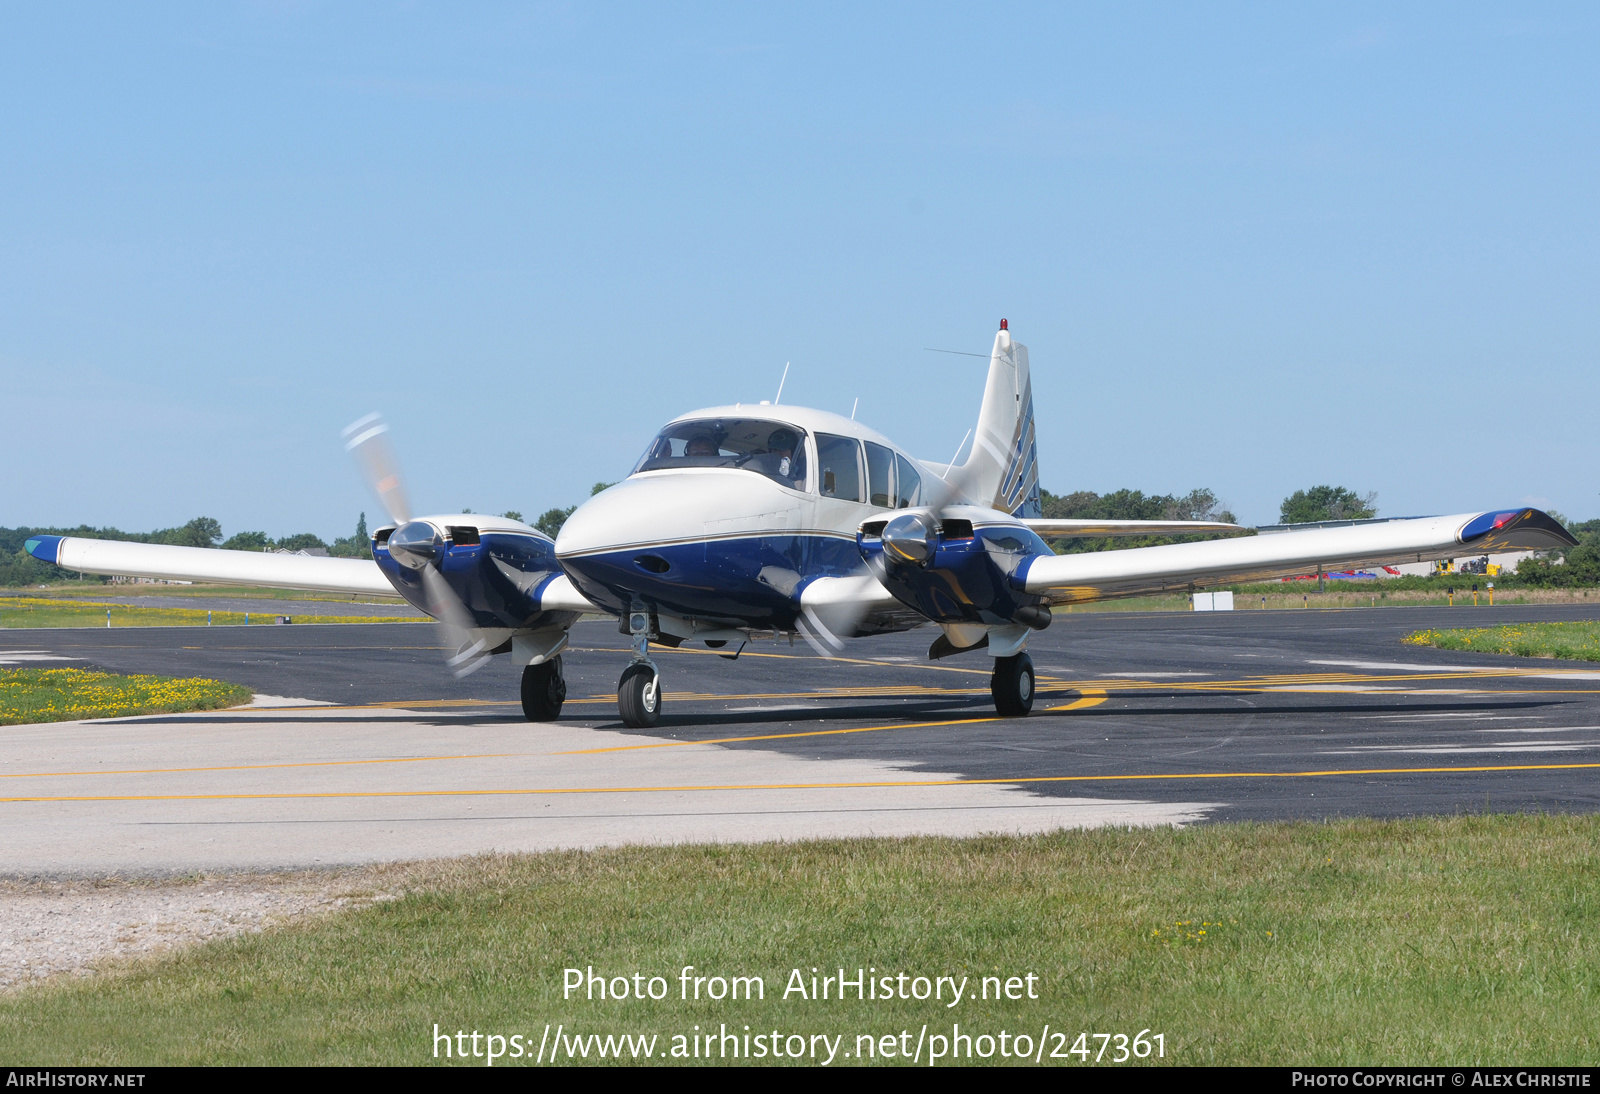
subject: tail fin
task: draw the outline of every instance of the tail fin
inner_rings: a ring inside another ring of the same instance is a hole
[[[1027,347],[1013,341],[1003,319],[993,347],[987,383],[970,456],[951,476],[952,482],[973,501],[1024,518],[1042,517],[1036,446],[1034,416]]]

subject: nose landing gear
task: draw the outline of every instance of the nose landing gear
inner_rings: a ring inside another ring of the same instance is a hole
[[[540,664],[529,664],[524,669],[521,684],[521,701],[526,718],[531,721],[550,721],[558,717],[566,696],[566,689],[560,655]]]
[[[633,635],[634,647],[633,661],[624,671],[619,682],[618,695],[619,712],[627,728],[647,728],[658,724],[663,697],[660,685],[659,669],[648,656],[648,635],[640,633]]]
[[[625,670],[620,680],[618,692],[618,705],[624,724],[630,728],[647,728],[658,723],[662,698],[658,669],[652,664],[645,663],[633,663]]]
[[[991,683],[991,693],[998,713],[1003,716],[1018,717],[1028,714],[1033,704],[1035,685],[1035,675],[1031,658],[1025,653],[1019,653],[1013,656],[995,659]]]

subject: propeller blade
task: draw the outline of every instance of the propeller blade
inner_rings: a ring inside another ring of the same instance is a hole
[[[427,602],[424,608],[436,621],[441,644],[451,651],[446,664],[457,677],[465,677],[483,666],[489,655],[488,644],[467,607],[438,569],[444,544],[430,524],[412,521],[410,504],[388,434],[390,429],[378,413],[372,413],[350,424],[342,431],[347,450],[353,454],[368,484],[397,528],[390,538],[393,559],[419,574]]]
[[[354,455],[369,486],[384,507],[391,521],[401,526],[410,520],[411,508],[388,435],[389,428],[376,411],[354,422],[343,430],[347,450]]]
[[[458,678],[467,676],[483,666],[489,655],[487,643],[482,634],[475,626],[470,613],[440,572],[430,564],[419,570],[428,600],[427,611],[435,617],[443,646],[455,652],[447,656],[447,665]]]
[[[832,659],[840,657],[845,649],[847,637],[853,637],[859,624],[872,607],[864,596],[835,601],[820,607],[807,604],[796,621],[795,628],[820,657]],[[882,588],[877,578],[865,571],[850,580],[863,592],[869,588]]]

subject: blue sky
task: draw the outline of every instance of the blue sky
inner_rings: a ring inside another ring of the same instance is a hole
[[[375,408],[389,416],[418,509],[540,512],[625,473],[662,420],[701,405],[772,397],[786,360],[793,363],[784,399],[858,415],[925,458],[946,459],[976,416],[984,362],[922,347],[986,352],[1001,315],[1031,350],[1046,488],[1175,492],[1210,486],[1247,522],[1270,522],[1286,493],[1324,481],[1377,492],[1386,516],[1539,503],[1580,519],[1600,514],[1597,74],[1600,10],[1584,5],[678,6],[255,4],[10,6],[0,10],[0,362],[10,442],[0,524],[166,526],[206,513],[232,531],[347,533],[358,510],[376,510],[340,447],[339,427]]]

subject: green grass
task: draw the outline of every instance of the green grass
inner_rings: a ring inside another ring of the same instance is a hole
[[[41,597],[0,597],[0,629],[98,627],[167,626],[245,625],[248,617],[255,624],[271,624],[276,617],[270,610],[251,612],[208,611],[200,608],[145,607]],[[370,616],[303,614],[296,612],[290,616],[297,623],[400,623],[426,621],[424,616]]]
[[[1419,607],[1490,608],[1490,594],[1482,588],[1475,599],[1469,587],[1458,587],[1452,597],[1442,584],[1435,589],[1390,589],[1385,582],[1329,582],[1327,590],[1318,594],[1313,581],[1233,588],[1235,610],[1353,609]],[[1598,605],[1600,590],[1574,589],[1495,589],[1494,607],[1559,604]],[[1103,601],[1071,605],[1070,612],[1163,611],[1192,611],[1192,600],[1187,593]],[[1068,606],[1052,609],[1058,613],[1069,612]],[[1230,591],[1224,586],[1215,591]]]
[[[658,1034],[658,1052],[691,1028],[843,1034],[853,1064],[856,1034],[947,1033],[956,1021],[969,1033],[1061,1031],[1164,1034],[1167,1064],[1591,1064],[1600,1050],[1600,817],[1495,816],[1057,833],[1047,836],[644,848],[473,859],[391,868],[380,885],[407,889],[403,898],[314,923],[225,941],[96,979],[39,987],[0,1000],[0,1057],[15,1065],[433,1063],[432,1029],[519,1035],[537,1045],[546,1023],[577,1033]],[[932,1001],[784,1001],[790,971],[843,967],[887,974],[1040,977],[1038,1001],[965,1001],[952,1010]],[[661,975],[671,987],[664,1002],[563,1000],[563,969],[592,967],[609,975]],[[679,1001],[682,965],[706,975],[762,975],[765,1001]]]
[[[1600,661],[1600,621],[1511,624],[1488,628],[1425,630],[1411,633],[1402,640],[1411,645],[1432,646],[1443,649],[1549,658]]]
[[[0,587],[0,599],[10,596],[41,597],[144,597],[149,596],[195,598],[210,598],[221,597],[272,600],[317,601],[348,603],[367,603],[393,605],[399,602],[398,596],[385,597],[361,594],[344,594],[264,587],[227,585],[215,583],[166,584],[162,583],[113,583],[96,581],[67,581],[49,585],[13,587]]]
[[[0,725],[8,725],[143,714],[218,709],[249,702],[253,693],[248,688],[215,680],[144,675],[119,675],[73,668],[25,669],[0,669]]]

